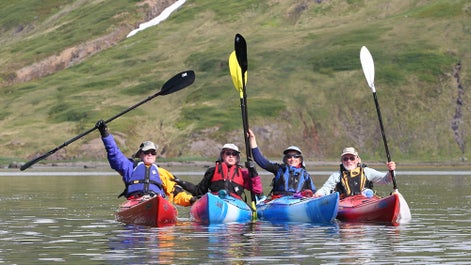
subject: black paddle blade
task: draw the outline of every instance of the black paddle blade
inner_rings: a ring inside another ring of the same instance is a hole
[[[186,87],[190,85],[194,82],[195,78],[195,74],[193,70],[189,70],[177,74],[166,82],[159,93],[159,95],[165,95],[173,93]]]
[[[243,36],[237,33],[235,36],[235,43],[234,45],[237,59],[242,71],[242,74],[246,72],[248,68],[247,53],[247,45],[245,40]]]

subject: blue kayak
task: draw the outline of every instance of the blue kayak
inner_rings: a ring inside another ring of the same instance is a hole
[[[332,193],[332,194],[318,198],[297,196],[298,195],[290,195],[284,196],[271,200],[262,201],[257,204],[257,215],[260,220],[269,221],[274,223],[283,222],[323,223],[330,223],[334,221],[337,215],[338,209],[339,197],[339,193]]]
[[[220,194],[216,195],[211,193],[207,193],[193,204],[190,209],[191,220],[201,224],[211,224],[234,223],[249,223],[252,219],[252,209],[243,201],[233,197],[221,191]]]

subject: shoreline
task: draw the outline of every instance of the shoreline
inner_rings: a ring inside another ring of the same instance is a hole
[[[45,163],[38,163],[23,171],[51,169],[61,169],[74,170],[85,169],[106,170],[104,171],[112,170],[107,161],[80,161],[66,162],[53,161]],[[465,169],[471,170],[471,163],[465,162],[396,162],[398,166],[398,170],[410,168],[424,169],[431,168],[437,169],[438,168],[462,170]],[[193,168],[200,168],[204,169],[214,165],[214,161],[187,161],[183,162],[179,161],[163,161],[161,162],[157,161],[158,165],[164,168],[184,167]],[[339,162],[314,161],[316,162],[305,162],[307,170],[326,169],[331,169],[335,170],[339,167]],[[13,163],[0,165],[0,169],[19,169],[25,163],[11,162]],[[371,162],[366,165],[382,170],[381,168],[386,166],[384,162]]]

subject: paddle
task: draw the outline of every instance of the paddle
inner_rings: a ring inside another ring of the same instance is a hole
[[[382,117],[377,96],[376,90],[374,84],[374,78],[375,72],[373,59],[370,53],[367,48],[363,46],[360,52],[360,58],[363,71],[368,84],[372,91],[376,108],[380,126],[382,136],[385,149],[388,162],[390,162],[391,158],[388,146],[384,128],[382,120]],[[397,191],[397,185],[394,172],[391,169],[390,173],[392,177],[393,183],[393,189]]]
[[[381,113],[374,83],[375,70],[374,63],[372,56],[368,49],[364,45],[360,51],[360,59],[363,71],[364,74],[369,87],[370,87],[373,94],[374,99],[381,132],[385,149],[388,162],[392,161],[388,146],[384,128]],[[401,218],[405,221],[410,220],[411,216],[409,207],[403,196],[399,193],[395,176],[395,172],[393,170],[389,170],[392,178],[394,192],[398,193],[400,200],[400,210]]]
[[[248,135],[247,135],[249,126],[248,124],[247,101],[246,85],[247,81],[247,70],[248,66],[247,57],[247,47],[246,42],[242,35],[236,34],[234,43],[235,49],[231,54],[229,58],[229,66],[232,79],[234,85],[237,91],[239,91],[242,120],[243,126],[247,163],[253,163],[251,150]],[[252,220],[256,220],[256,200],[255,195],[253,191],[251,191],[251,205],[249,205],[251,208],[253,213],[252,216]],[[250,177],[252,177],[253,171],[249,170]]]
[[[170,79],[162,86],[161,90],[153,95],[148,97],[144,100],[132,106],[118,114],[106,120],[105,119],[105,123],[109,123],[119,117],[143,104],[149,101],[158,96],[170,94],[180,90],[192,84],[195,78],[195,73],[191,70],[189,70],[179,73]],[[39,161],[44,159],[53,154],[60,149],[85,136],[98,128],[96,126],[80,134],[58,146],[44,154],[36,158],[29,161],[22,166],[21,166],[20,170],[24,170],[28,168]]]

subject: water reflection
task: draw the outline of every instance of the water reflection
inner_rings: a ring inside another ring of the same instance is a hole
[[[338,264],[369,264],[382,258],[384,258],[386,262],[393,253],[397,254],[396,250],[397,246],[401,241],[401,227],[369,224],[351,223],[340,223],[339,236],[333,239],[330,243],[331,244],[330,248],[335,251],[326,254],[325,258],[334,261]]]
[[[125,225],[122,230],[114,230],[115,235],[110,238],[109,243],[110,250],[107,254],[106,260],[110,262],[110,264],[148,264],[152,263],[165,264],[173,264],[175,263],[174,259],[176,254],[176,244],[178,241],[175,237],[175,233],[178,227],[170,226],[158,228],[154,228],[130,225]]]
[[[471,176],[424,175],[420,176],[398,176],[399,189],[409,203],[413,216],[412,222],[398,227],[380,225],[337,223],[321,226],[305,224],[272,224],[264,221],[246,225],[240,224],[205,226],[189,222],[189,208],[179,207],[179,220],[176,226],[154,228],[124,225],[115,221],[113,213],[121,202],[116,196],[123,187],[119,176],[105,176],[31,177],[17,176],[14,181],[4,178],[0,190],[0,264],[200,264],[390,264],[471,264]],[[384,187],[384,194],[391,192],[391,187]],[[316,182],[322,183],[323,179],[317,177]]]
[[[207,246],[202,249],[207,255],[206,259],[213,260],[219,260],[232,261],[232,264],[243,264],[244,257],[256,255],[259,253],[261,246],[257,245],[253,235],[257,229],[257,223],[253,224],[243,224],[211,225],[207,226],[195,224],[192,225],[194,234],[192,236],[196,235],[206,240]]]

